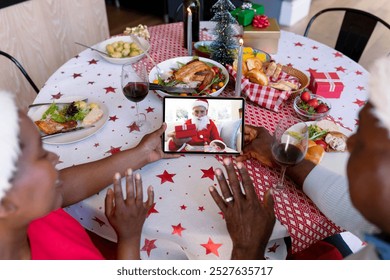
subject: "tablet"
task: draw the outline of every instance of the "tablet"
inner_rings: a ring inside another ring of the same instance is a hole
[[[163,100],[163,121],[167,124],[167,128],[163,136],[163,152],[168,153],[229,154],[238,154],[242,151],[243,145],[243,133],[244,117],[243,115],[245,103],[244,98],[198,97],[165,96]]]

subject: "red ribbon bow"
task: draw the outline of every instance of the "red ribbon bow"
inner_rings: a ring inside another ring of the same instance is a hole
[[[252,25],[257,28],[265,28],[269,26],[270,24],[270,23],[267,16],[263,15],[255,15],[253,20]]]

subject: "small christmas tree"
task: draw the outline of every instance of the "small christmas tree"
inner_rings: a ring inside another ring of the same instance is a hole
[[[235,58],[236,54],[235,50],[236,50],[238,46],[237,41],[234,37],[237,33],[230,24],[237,24],[236,19],[229,13],[236,8],[229,0],[218,0],[212,7],[211,9],[215,14],[211,20],[217,22],[214,31],[214,33],[217,37],[215,41],[211,45],[212,53],[210,58],[224,65],[228,64],[232,64]]]

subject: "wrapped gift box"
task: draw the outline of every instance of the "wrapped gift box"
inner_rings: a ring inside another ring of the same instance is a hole
[[[197,132],[196,133],[196,128],[195,124],[187,124],[189,125],[184,124],[183,125],[175,126],[176,138],[186,138],[190,137],[195,136]]]
[[[231,11],[232,16],[236,18],[239,23],[240,24],[244,26],[250,25],[252,23],[254,16],[258,14],[263,15],[264,13],[264,5],[252,4],[252,8],[247,8],[245,9],[241,7],[234,9],[236,10]]]
[[[339,98],[344,88],[344,85],[336,72],[320,72],[310,71],[310,80],[309,89],[314,93],[318,95],[322,96],[326,98]]]
[[[273,54],[277,53],[278,49],[278,44],[280,36],[280,28],[275,18],[268,18],[270,25],[265,28],[257,28],[251,25],[244,27],[244,33],[243,35],[244,45],[250,47],[264,51],[268,53]]]

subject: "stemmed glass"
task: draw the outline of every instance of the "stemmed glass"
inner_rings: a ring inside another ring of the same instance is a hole
[[[301,161],[304,157],[307,151],[308,143],[308,127],[305,123],[300,120],[293,117],[285,117],[280,120],[277,126],[273,136],[272,151],[273,156],[275,160],[281,167],[281,174],[278,180],[277,186],[273,186],[275,190],[280,190],[284,189],[284,182],[285,172],[287,167],[295,165]]]
[[[138,103],[145,99],[149,91],[149,81],[147,72],[145,64],[139,64],[136,70],[132,63],[127,63],[122,66],[121,80],[121,84],[125,97],[129,100],[136,103],[136,111],[137,121],[135,122],[135,126],[134,131],[147,132],[150,128],[150,123],[146,119],[146,115],[142,113],[139,113]]]

